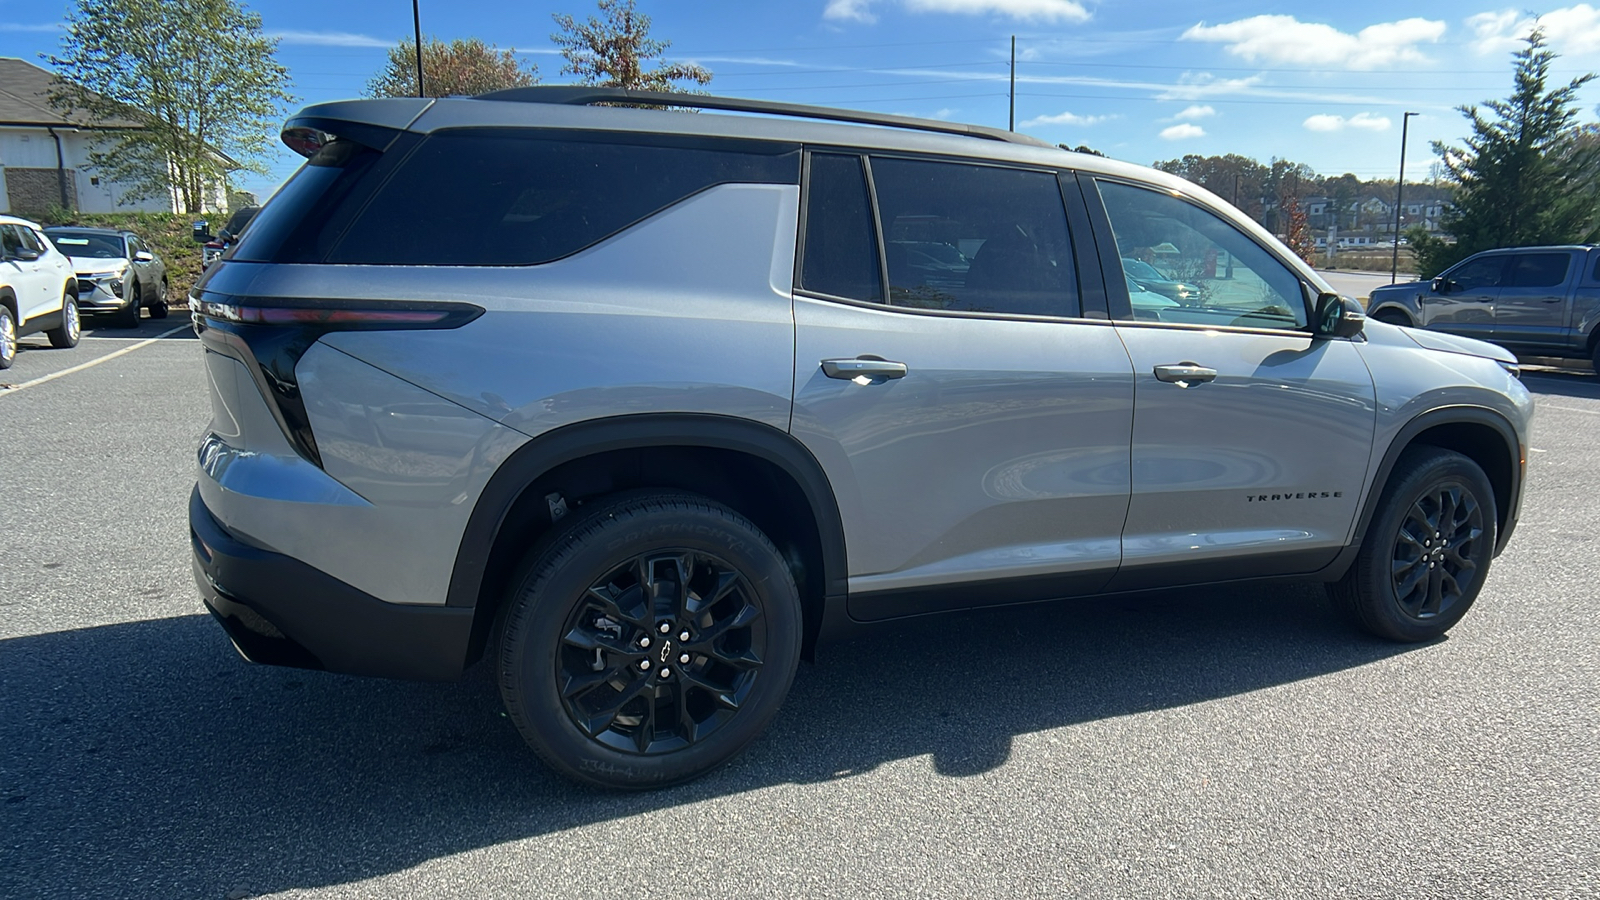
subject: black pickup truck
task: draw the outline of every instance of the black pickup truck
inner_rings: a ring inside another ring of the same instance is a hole
[[[1494,342],[1519,355],[1592,359],[1600,371],[1600,247],[1581,245],[1509,248],[1486,251],[1469,257],[1430,281],[1383,286],[1371,292],[1367,315],[1380,321],[1453,333]]]

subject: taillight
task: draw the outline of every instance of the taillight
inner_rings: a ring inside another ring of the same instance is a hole
[[[320,456],[294,373],[297,362],[325,334],[336,331],[453,329],[469,323],[485,312],[482,308],[467,303],[363,300],[310,300],[246,297],[203,291],[189,298],[195,331],[208,349],[239,360],[248,370],[288,441],[304,458],[320,466]]]
[[[312,157],[320,150],[334,140],[334,136],[314,128],[306,127],[293,127],[285,129],[281,132],[281,140],[290,149],[308,158]]]
[[[192,305],[198,316],[229,322],[256,325],[283,325],[328,326],[328,330],[343,328],[377,328],[398,329],[437,326],[463,314],[464,310],[439,308],[425,309],[299,307],[242,305],[202,301]]]

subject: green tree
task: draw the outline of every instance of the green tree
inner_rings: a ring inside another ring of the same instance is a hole
[[[1421,277],[1428,278],[1477,251],[1499,247],[1591,242],[1600,236],[1600,179],[1596,178],[1596,153],[1593,143],[1582,140],[1583,131],[1575,126],[1578,90],[1596,76],[1587,73],[1556,89],[1547,88],[1551,65],[1558,55],[1547,49],[1542,31],[1535,29],[1514,57],[1514,92],[1506,99],[1486,102],[1487,114],[1475,106],[1460,107],[1473,131],[1461,148],[1434,141],[1433,149],[1445,169],[1445,180],[1456,187],[1454,207],[1444,215],[1441,228],[1457,239],[1453,245],[1415,229],[1409,232]]]
[[[51,102],[70,115],[98,124],[109,123],[88,160],[90,167],[126,188],[125,201],[173,195],[184,213],[198,213],[211,206],[230,172],[241,169],[264,173],[263,160],[275,136],[283,105],[289,102],[287,72],[275,59],[277,41],[262,34],[260,16],[233,0],[77,0],[67,16],[60,55],[44,55],[60,78]]]
[[[416,78],[416,43],[407,39],[389,49],[383,70],[367,84],[367,95],[374,97],[442,97],[456,95],[470,96],[497,90],[534,85],[539,82],[537,66],[519,61],[513,48],[503,51],[476,38],[453,40],[447,43],[436,38],[424,39],[422,56],[424,91],[419,93]]]
[[[552,17],[561,30],[550,37],[566,60],[561,74],[577,75],[583,84],[653,91],[679,91],[677,83],[686,81],[703,86],[712,80],[712,73],[698,65],[663,62],[648,70],[643,67],[647,62],[660,59],[670,45],[669,41],[649,38],[650,17],[635,10],[635,0],[598,0],[599,17],[592,16],[580,24],[572,15],[557,14]]]

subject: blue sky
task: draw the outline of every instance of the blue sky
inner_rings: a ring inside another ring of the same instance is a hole
[[[653,35],[673,42],[668,58],[696,61],[715,72],[714,93],[850,107],[1002,126],[1007,122],[1007,63],[1010,36],[1017,36],[1017,128],[1052,142],[1085,143],[1115,157],[1145,164],[1190,153],[1288,157],[1328,174],[1393,177],[1398,164],[1401,112],[1412,111],[1407,174],[1426,177],[1429,139],[1459,141],[1466,127],[1455,106],[1503,96],[1510,88],[1510,53],[1531,22],[1528,8],[1494,3],[1352,0],[1339,3],[1278,3],[1233,0],[1193,3],[1116,0],[695,0],[640,0],[639,8],[654,18]],[[299,104],[356,96],[382,64],[385,46],[412,33],[409,0],[265,0],[251,4],[276,37]],[[552,12],[589,16],[593,0],[511,4],[484,0],[420,0],[424,32],[441,38],[474,37],[526,54],[546,82],[566,81],[549,39]],[[1534,7],[1562,57],[1557,71],[1564,78],[1600,68],[1600,7],[1578,5]],[[0,54],[35,60],[58,45],[57,25],[71,4],[0,0]],[[247,176],[244,186],[264,195],[292,171],[299,159],[284,149],[269,161],[269,177]],[[1584,119],[1593,120],[1599,84],[1583,92]]]

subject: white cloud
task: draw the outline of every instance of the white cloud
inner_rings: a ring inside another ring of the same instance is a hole
[[[1308,130],[1319,132],[1335,132],[1350,128],[1372,131],[1387,131],[1391,126],[1391,121],[1388,117],[1375,115],[1367,112],[1362,112],[1348,118],[1334,114],[1319,114],[1308,117],[1302,124]]]
[[[998,15],[1020,20],[1056,23],[1063,22],[1085,22],[1091,17],[1087,8],[1077,0],[898,0],[909,13],[943,13],[977,15]],[[823,13],[824,20],[855,21],[869,24],[878,21],[871,7],[880,0],[828,0]]]
[[[283,44],[298,45],[327,46],[369,48],[389,48],[395,46],[399,41],[381,39],[357,33],[313,31],[280,30],[266,33],[268,37],[279,39]]]
[[[828,0],[823,15],[824,19],[833,20],[856,21],[870,24],[876,21],[876,17],[870,10],[871,0]]]
[[[64,26],[56,23],[27,24],[0,22],[0,32],[13,32],[46,33],[58,31]]]
[[[1184,72],[1178,79],[1178,83],[1167,87],[1155,98],[1161,100],[1192,100],[1210,96],[1251,92],[1262,80],[1262,76],[1254,75],[1243,78],[1220,79],[1209,73],[1196,73]]]
[[[1110,115],[1080,115],[1067,111],[1054,115],[1042,115],[1021,123],[1019,127],[1033,127],[1041,125],[1057,125],[1090,126],[1106,121],[1115,117]]]
[[[1064,22],[1082,22],[1091,18],[1088,10],[1076,0],[904,0],[907,9],[912,12],[939,12],[965,14],[995,14],[1028,21]]]
[[[1249,61],[1270,64],[1368,69],[1393,67],[1396,63],[1419,63],[1430,61],[1416,46],[1423,43],[1436,43],[1447,30],[1444,21],[1412,18],[1369,26],[1354,34],[1347,33],[1325,24],[1300,21],[1291,15],[1259,15],[1216,25],[1196,24],[1183,33],[1181,39],[1225,44],[1227,52]]]
[[[1182,111],[1171,117],[1170,121],[1178,121],[1198,119],[1215,115],[1216,111],[1211,105],[1199,105],[1197,104],[1188,106]]]
[[[1206,132],[1202,127],[1189,123],[1182,123],[1165,128],[1159,133],[1162,139],[1171,141],[1197,138],[1206,136]]]
[[[1552,10],[1537,17],[1529,16],[1514,9],[1476,14],[1466,20],[1467,27],[1474,33],[1473,47],[1479,54],[1500,53],[1520,49],[1523,38],[1529,34],[1536,22],[1543,28],[1547,41],[1559,52],[1565,55],[1593,53],[1600,49],[1600,9],[1583,3],[1569,7]]]

